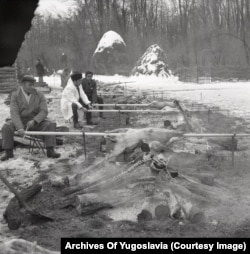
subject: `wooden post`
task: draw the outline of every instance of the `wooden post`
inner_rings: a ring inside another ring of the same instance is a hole
[[[216,138],[223,137],[233,137],[231,136],[236,135],[239,137],[250,137],[250,133],[239,133],[235,134],[229,133],[186,133],[182,135],[185,137],[198,137],[196,138],[205,137],[218,137]],[[36,135],[47,136],[55,136],[53,135],[60,136],[82,136],[82,132],[78,131],[64,132],[59,132],[53,131],[55,132],[36,131],[26,131],[25,134],[27,135],[34,136],[32,135],[38,136]],[[104,136],[102,135],[115,136],[124,135],[124,133],[104,132],[85,132],[85,136]],[[15,132],[16,135],[19,135],[17,134],[19,133]]]
[[[121,123],[120,112],[120,110],[118,110],[118,114],[119,124]]]
[[[176,111],[176,109],[174,109],[167,111],[160,109],[154,109],[150,110],[146,109],[145,110],[137,109],[129,110],[131,109],[120,109],[122,110],[116,109],[105,109],[101,110],[97,109],[92,109],[87,111],[88,112],[108,112],[112,113],[113,112],[124,113],[128,112],[137,113],[161,113],[165,114],[170,113],[175,113]],[[198,110],[201,112],[207,112],[207,110]],[[189,110],[189,112],[197,112],[195,111]]]
[[[234,133],[234,135],[232,137],[232,164],[233,170],[235,165],[234,157],[235,149],[234,150],[235,139],[236,133]]]
[[[133,104],[126,104],[126,103],[124,104],[120,103],[122,104],[117,104],[111,103],[109,104],[93,104],[93,106],[97,106],[108,107],[112,107],[112,105],[115,109],[119,106],[129,106],[127,107],[131,106],[142,107],[146,107],[150,106],[149,102],[148,104],[135,104],[137,103]]]
[[[130,113],[127,113],[126,118],[126,125],[129,125],[129,119],[130,121],[129,114]]]
[[[86,151],[86,143],[85,132],[84,131],[82,132],[83,142],[84,151],[85,159],[86,159],[87,152]]]
[[[211,111],[209,107],[208,112],[208,123],[210,119],[210,115]]]

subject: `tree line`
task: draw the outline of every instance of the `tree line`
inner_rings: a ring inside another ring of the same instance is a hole
[[[88,68],[94,51],[100,39],[105,32],[111,30],[115,31],[121,35],[127,45],[128,63],[128,70],[132,68],[137,60],[149,46],[156,43],[166,52],[170,69],[193,66],[250,66],[250,5],[249,0],[76,0],[79,7],[77,12],[70,17],[46,18],[36,15],[33,20],[31,29],[28,33],[18,55],[18,61],[23,68],[34,67],[35,58],[41,58],[50,69],[61,69],[60,57],[62,52],[66,53],[70,67],[83,71]]]

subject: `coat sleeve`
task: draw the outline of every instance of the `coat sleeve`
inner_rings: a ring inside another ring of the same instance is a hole
[[[93,103],[97,103],[97,87],[96,82],[97,81],[93,80],[93,86],[92,97],[92,101]]]
[[[78,108],[81,108],[82,106],[77,99],[74,94],[74,91],[72,89],[68,89],[67,86],[63,91],[63,95],[69,102],[77,104]]]
[[[45,98],[43,94],[40,94],[39,110],[39,112],[33,119],[38,123],[39,123],[45,119],[47,117],[48,113],[47,103]]]
[[[80,91],[80,96],[82,100],[84,103],[85,104],[87,105],[91,103],[88,98],[84,91],[83,90],[81,85],[79,89]]]
[[[19,109],[17,99],[17,95],[16,93],[12,93],[11,98],[10,106],[10,110],[11,118],[15,126],[15,127],[17,130],[24,129],[24,126],[22,122]]]

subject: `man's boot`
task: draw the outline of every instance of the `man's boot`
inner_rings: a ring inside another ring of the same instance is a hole
[[[5,151],[5,155],[1,157],[1,161],[5,161],[9,159],[14,157],[13,154],[13,149],[6,149]]]
[[[79,122],[75,123],[74,124],[74,128],[77,129],[82,129],[83,128]]]
[[[97,123],[95,122],[90,121],[86,123],[88,124],[86,125],[97,125]]]
[[[101,112],[100,114],[99,112],[99,116],[101,119],[105,119],[107,118],[103,116],[103,112]]]
[[[97,123],[93,122],[92,121],[92,116],[91,112],[87,112],[86,115],[87,126],[88,125],[97,125]]]
[[[54,149],[54,147],[47,147],[47,157],[50,158],[59,158],[60,157],[60,153],[56,153]]]

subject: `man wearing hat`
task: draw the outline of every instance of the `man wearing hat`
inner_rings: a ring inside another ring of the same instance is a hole
[[[90,104],[91,103],[80,85],[81,85],[82,79],[82,74],[78,72],[74,72],[70,77],[71,77],[62,93],[61,104],[61,111],[63,116],[65,120],[70,120],[73,116],[73,120],[74,128],[79,129],[83,128],[82,127],[78,121],[78,110],[86,111],[82,105],[81,101],[82,102],[86,105],[87,109],[91,109],[92,108]]]
[[[47,105],[46,100],[43,94],[39,91],[37,91],[34,87],[35,80],[32,76],[26,75],[21,78],[20,87],[16,91],[12,93],[11,97],[10,108],[11,119],[7,120],[6,121],[2,128],[2,147],[5,151],[5,155],[0,159],[3,161],[13,158],[14,132],[16,129],[20,136],[25,136],[25,130],[36,131],[56,131],[56,124],[46,120],[48,113]],[[45,136],[44,139],[47,151],[47,157],[52,158],[56,158],[60,157],[60,154],[54,151],[54,147],[56,144],[56,140],[55,136]]]

